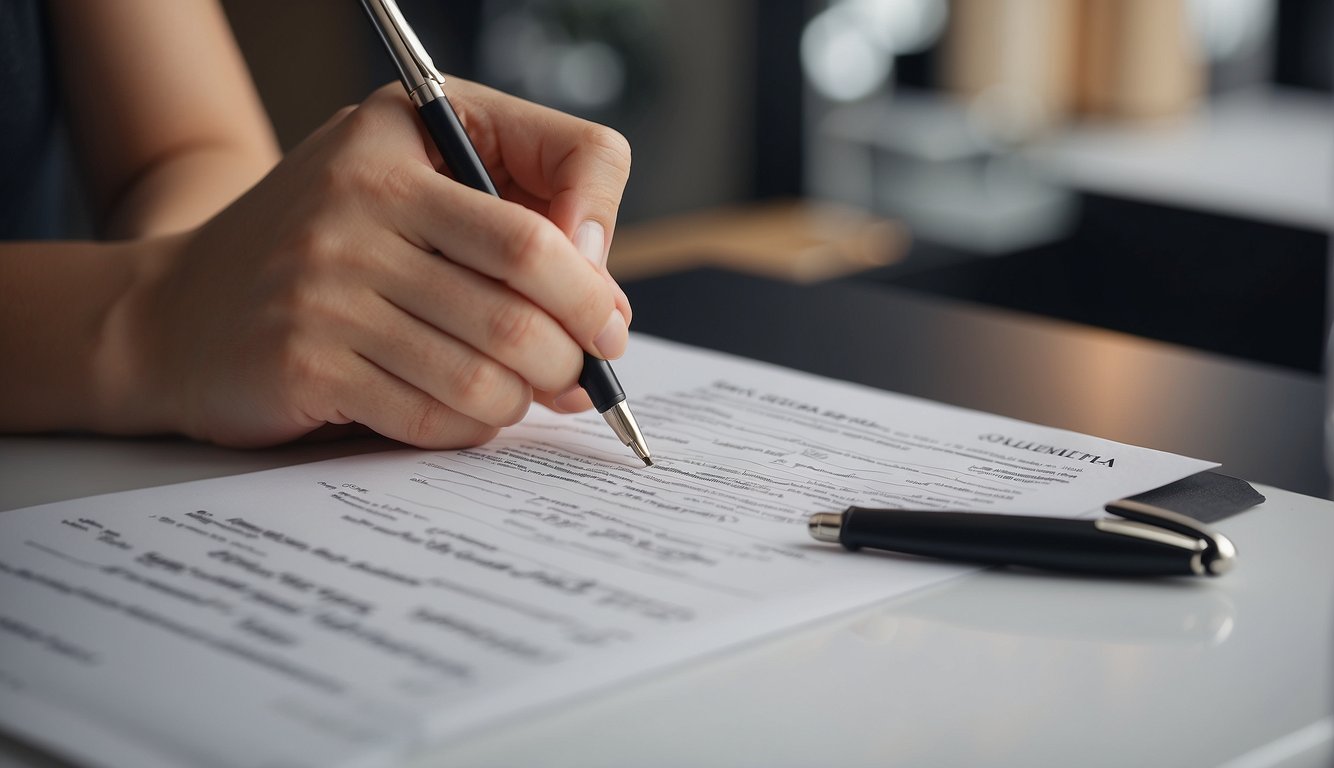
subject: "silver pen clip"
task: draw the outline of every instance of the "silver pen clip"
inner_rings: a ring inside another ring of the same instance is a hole
[[[362,4],[391,54],[405,87],[416,106],[420,107],[442,97],[444,78],[438,71],[429,55],[393,0],[362,0]]]
[[[1160,507],[1137,501],[1123,499],[1106,504],[1105,509],[1124,520],[1101,519],[1094,521],[1095,527],[1103,531],[1173,545],[1195,553],[1191,559],[1191,569],[1198,575],[1220,575],[1231,569],[1235,562],[1236,548],[1228,538],[1192,518]]]

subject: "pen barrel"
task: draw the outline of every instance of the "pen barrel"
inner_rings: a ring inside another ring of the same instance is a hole
[[[460,183],[498,197],[499,193],[480,159],[472,142],[447,97],[442,95],[419,106],[418,111],[443,159],[452,177]]]
[[[852,507],[845,511],[838,541],[848,549],[868,548],[989,565],[1007,565],[1052,570],[1102,574],[1144,576],[1197,574],[1199,551],[1176,544],[1101,531],[1093,521],[1016,515],[935,511],[901,511]]]
[[[451,175],[456,181],[498,197],[498,192],[468,135],[447,97],[442,95],[421,105],[418,110]],[[598,413],[604,414],[618,404],[626,400],[626,396],[610,364],[606,361],[585,352],[584,363],[579,380],[580,386],[585,389]]]
[[[617,404],[625,400],[626,396],[609,362],[585,352],[583,368],[579,380],[580,386],[584,388],[598,413],[604,413]]]

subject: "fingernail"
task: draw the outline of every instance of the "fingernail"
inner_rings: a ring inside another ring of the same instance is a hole
[[[600,267],[604,266],[605,258],[605,231],[602,225],[596,221],[590,220],[582,223],[576,231],[573,242],[577,250],[594,265]]]
[[[612,309],[602,330],[594,340],[594,345],[603,358],[609,360],[618,358],[623,354],[626,348],[628,339],[628,328],[625,320],[618,310]]]
[[[583,388],[576,386],[553,399],[553,405],[558,411],[569,413],[584,411],[593,406],[591,400]]]

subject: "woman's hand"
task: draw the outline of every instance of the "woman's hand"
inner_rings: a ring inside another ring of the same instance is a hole
[[[108,344],[99,357],[107,407],[120,409],[127,422],[118,431],[142,431],[149,424],[228,445],[257,446],[292,440],[328,424],[361,423],[389,437],[422,447],[457,447],[482,442],[523,416],[534,397],[563,410],[585,409],[589,401],[576,386],[584,350],[611,360],[623,354],[630,306],[603,267],[631,157],[624,139],[609,129],[459,80],[451,80],[450,96],[505,200],[465,187],[436,171],[439,160],[400,86],[383,87],[360,106],[341,112],[287,156],[262,182],[201,228],[172,239],[148,261],[141,277],[109,314]]]

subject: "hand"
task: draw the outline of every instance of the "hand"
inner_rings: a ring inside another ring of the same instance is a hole
[[[505,200],[460,185],[435,170],[440,161],[399,85],[383,87],[360,106],[342,111],[285,158],[263,181],[203,227],[177,239],[112,321],[128,341],[141,407],[157,409],[159,420],[190,436],[230,445],[253,446],[288,441],[328,424],[361,423],[386,436],[421,447],[448,448],[480,443],[522,418],[534,398],[566,411],[588,407],[587,397],[575,389],[584,350],[611,360],[622,355],[627,339],[629,304],[604,269],[605,259],[629,165],[629,147],[614,131],[468,83],[452,79],[450,96]]]

